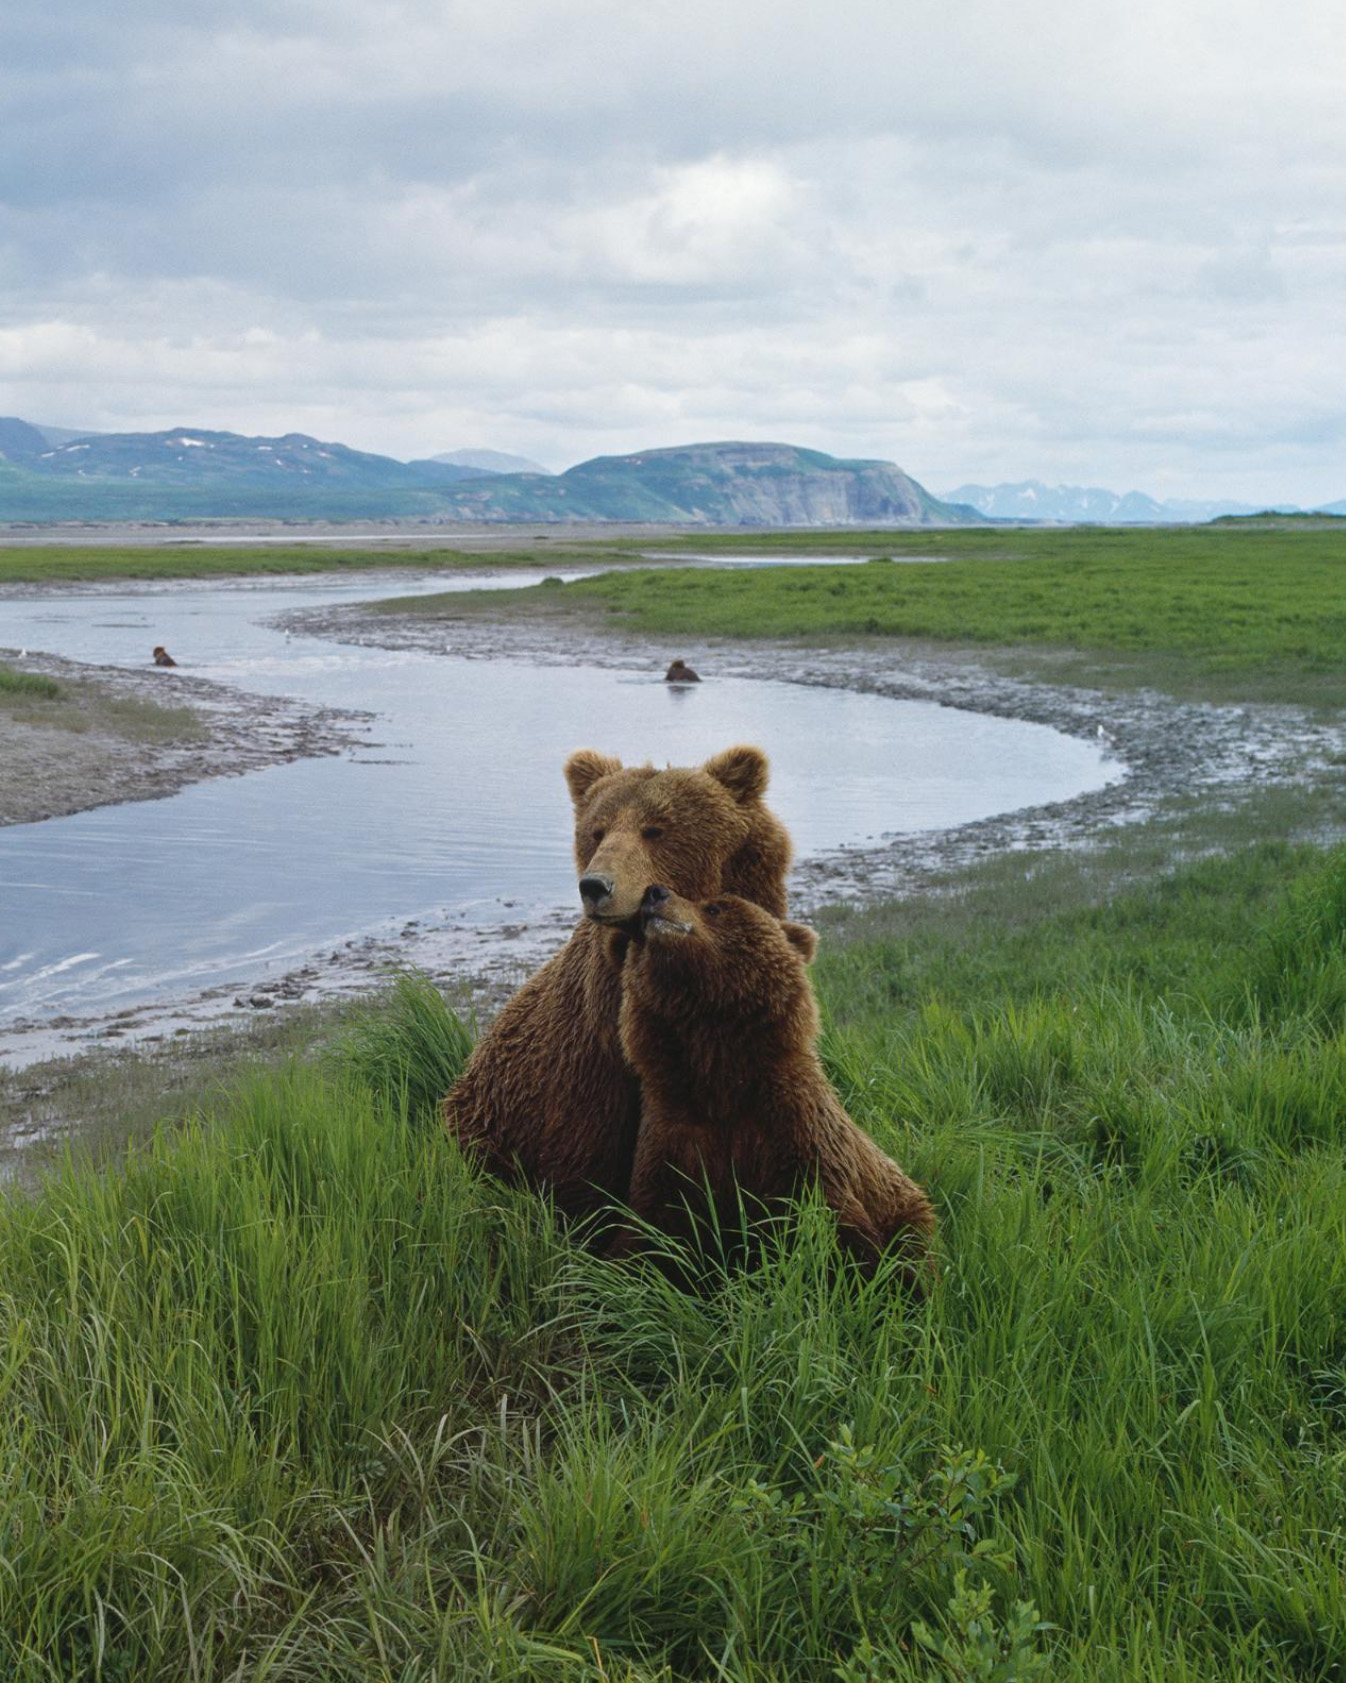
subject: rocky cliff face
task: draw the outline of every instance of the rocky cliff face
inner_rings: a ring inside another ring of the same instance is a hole
[[[845,460],[783,444],[727,442],[666,449],[593,459],[547,480],[513,474],[461,492],[453,499],[470,518],[647,521],[727,526],[956,525],[976,516],[942,503],[893,464],[879,461]]]

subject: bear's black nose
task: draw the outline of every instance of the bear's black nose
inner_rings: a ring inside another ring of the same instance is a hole
[[[671,897],[670,890],[660,885],[651,885],[646,891],[642,901],[641,911],[654,911]]]
[[[595,907],[611,896],[615,885],[612,878],[598,873],[591,873],[580,877],[578,885],[582,899],[587,907]]]

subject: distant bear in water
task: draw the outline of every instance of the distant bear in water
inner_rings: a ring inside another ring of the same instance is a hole
[[[163,646],[156,646],[153,651],[153,661],[156,666],[165,667],[174,667],[178,664]]]
[[[674,660],[667,670],[664,681],[668,683],[693,683],[701,681],[699,675],[680,658]]]

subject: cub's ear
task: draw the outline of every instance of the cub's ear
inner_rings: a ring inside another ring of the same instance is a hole
[[[705,763],[704,771],[724,786],[739,804],[761,799],[766,791],[769,775],[769,765],[766,755],[757,747],[746,745],[736,745],[714,756]]]
[[[572,800],[578,806],[594,783],[601,778],[622,769],[622,762],[615,757],[602,754],[592,749],[581,749],[574,752],[565,763],[564,774]]]
[[[801,953],[806,964],[812,962],[816,954],[818,946],[818,937],[814,929],[789,921],[782,921],[781,927],[787,939],[793,947]]]

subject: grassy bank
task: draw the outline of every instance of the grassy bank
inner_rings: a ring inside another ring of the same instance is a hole
[[[52,678],[0,665],[0,704],[14,704],[33,700],[52,701],[60,697],[62,693],[61,685]]]
[[[260,1011],[222,1027],[169,1032],[165,1038],[127,1043],[114,1037],[98,1048],[16,1069],[0,1061],[0,1181],[33,1190],[74,1150],[81,1162],[103,1167],[123,1159],[129,1147],[145,1145],[161,1125],[174,1126],[264,1066],[311,1058],[339,1032],[354,1008],[348,1000],[311,1005],[292,1004],[282,1011]]]
[[[828,639],[913,638],[1002,649],[1007,646],[1075,657],[1077,675],[1099,672],[1183,688],[1195,683],[1253,695],[1335,699],[1346,676],[1346,533],[1333,530],[1171,529],[887,534],[884,554],[939,558],[900,564],[871,563],[726,571],[669,567],[537,587],[504,600],[480,596],[430,597],[384,604],[386,611],[451,618],[471,614],[560,616],[649,635]],[[810,552],[830,546],[850,554],[871,546],[855,534],[795,534],[771,546]],[[726,553],[750,553],[749,539],[736,545],[716,541]]]
[[[464,1054],[465,1039],[434,994],[411,983],[320,1062],[260,1073],[109,1176],[71,1171],[41,1195],[0,1209],[0,1674],[18,1678],[776,1680],[1321,1680],[1339,1677],[1346,1652],[1342,1519],[1346,1474],[1346,857],[1274,842],[1201,863],[1112,899],[992,917],[976,883],[921,920],[831,927],[817,968],[832,1074],[855,1116],[935,1191],[941,1213],[942,1285],[922,1307],[833,1274],[825,1224],[807,1210],[789,1248],[708,1300],[685,1300],[642,1271],[595,1263],[553,1229],[541,1205],[471,1175],[427,1114]]]
[[[85,735],[101,735],[143,745],[203,741],[207,731],[192,707],[165,706],[133,696],[121,696],[96,681],[76,679],[61,681],[42,675],[0,666],[0,718],[15,726]]]

